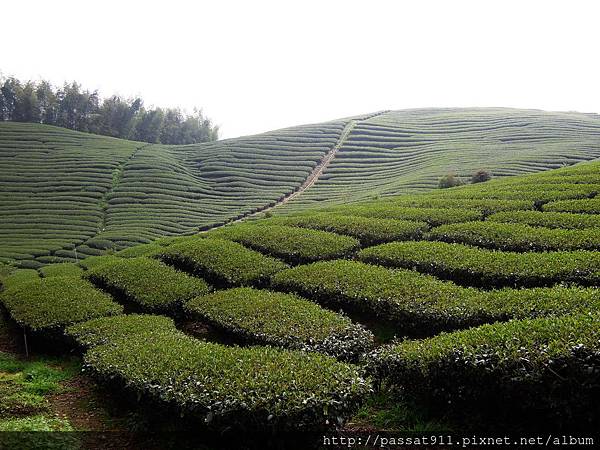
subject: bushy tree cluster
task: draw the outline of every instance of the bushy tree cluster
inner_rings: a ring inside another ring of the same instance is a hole
[[[188,144],[218,140],[218,128],[198,110],[194,110],[193,114],[186,114],[178,108],[145,108],[141,98],[125,99],[115,95],[102,100],[97,92],[84,89],[77,82],[67,83],[61,88],[56,88],[46,81],[32,82],[22,82],[13,77],[0,78],[0,121],[32,122],[59,126],[74,130],[152,143],[175,144]]]

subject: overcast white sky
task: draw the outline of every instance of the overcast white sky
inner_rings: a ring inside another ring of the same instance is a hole
[[[0,47],[0,72],[24,79],[46,78],[57,84],[74,79],[106,96],[116,93],[126,96],[142,95],[147,104],[159,106],[203,107],[205,113],[221,126],[222,137],[232,137],[385,109],[445,106],[502,106],[600,112],[600,1],[378,1],[374,0],[352,1],[178,1],[37,1],[20,0],[0,3],[3,42]]]

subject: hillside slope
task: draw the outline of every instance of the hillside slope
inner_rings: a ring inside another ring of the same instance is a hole
[[[0,206],[3,212],[0,222],[0,261],[12,261],[31,266],[103,253],[107,249],[118,249],[166,235],[187,234],[278,205],[277,212],[298,211],[317,204],[332,204],[433,188],[440,176],[452,170],[466,177],[479,168],[491,169],[497,177],[554,168],[600,157],[600,118],[594,115],[502,109],[439,109],[382,112],[210,143],[184,146],[151,145],[79,133],[54,127],[30,124],[0,123]]]
[[[1,301],[14,322],[40,336],[60,336],[63,329],[83,349],[87,373],[111,388],[118,385],[148,402],[153,412],[177,409],[189,419],[204,423],[218,431],[241,425],[249,431],[268,425],[279,431],[298,426],[304,431],[350,419],[357,428],[415,430],[415,420],[429,426],[438,419],[458,430],[475,423],[481,431],[507,432],[521,429],[595,431],[600,417],[600,294],[600,161],[540,173],[511,177],[460,187],[317,209],[228,225],[192,236],[173,237],[74,263],[54,264],[35,270],[3,268]],[[377,414],[388,410],[389,420],[377,423]],[[123,306],[147,315],[125,314]],[[404,404],[410,414],[392,413]],[[359,404],[365,408],[353,417]]]

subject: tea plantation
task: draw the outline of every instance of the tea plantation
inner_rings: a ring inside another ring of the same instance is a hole
[[[21,267],[37,268],[49,263],[76,262],[85,257],[118,250],[165,236],[191,234],[277,206],[278,212],[296,212],[309,207],[386,197],[435,188],[440,177],[454,171],[460,180],[469,178],[475,170],[483,168],[492,172],[496,178],[551,169],[600,157],[600,117],[588,114],[486,108],[482,109],[428,109],[378,112],[317,124],[294,127],[257,135],[200,144],[177,146],[153,145],[75,132],[55,127],[25,123],[0,123],[0,209],[0,262],[12,262]],[[598,186],[571,186],[580,194],[565,198],[560,191],[568,184],[580,184],[587,179],[564,178],[561,186],[552,186],[552,181],[544,177],[526,197],[533,200],[553,200],[544,206],[546,211],[587,213],[600,210],[594,199],[587,198]],[[442,206],[456,211],[415,212],[410,218],[405,210],[389,218],[407,217],[412,220],[420,215],[432,225],[461,220],[463,205],[496,198],[495,211],[522,209],[525,196],[510,195],[511,187],[506,184],[504,192],[463,193]],[[439,199],[430,198],[429,208],[440,208]],[[413,206],[401,200],[397,208]],[[372,214],[387,214],[371,209]],[[365,242],[368,237],[355,236]]]
[[[597,430],[600,422],[600,211],[596,203],[600,190],[600,162],[585,162],[536,174],[501,177],[482,183],[338,205],[344,190],[358,198],[429,186],[447,157],[467,168],[470,163],[460,150],[470,149],[500,175],[531,172],[600,157],[600,124],[593,116],[500,110],[386,112],[358,120],[344,145],[319,180],[291,201],[252,219],[199,232],[199,225],[226,221],[245,210],[241,198],[254,208],[295,188],[283,169],[298,170],[299,183],[344,127],[344,121],[332,122],[326,128],[304,127],[206,145],[215,153],[212,159],[197,148],[110,147],[112,140],[87,136],[115,160],[103,189],[83,196],[96,168],[106,164],[89,158],[66,195],[74,216],[83,217],[84,202],[98,220],[78,242],[60,234],[52,251],[37,234],[14,225],[5,259],[18,264],[2,266],[0,300],[9,317],[31,337],[34,347],[50,343],[65,354],[81,351],[85,373],[117,395],[130,395],[149,408],[216,434],[226,431],[309,432],[354,427],[376,410],[377,399],[389,398],[388,412],[403,406],[423,412],[423,423],[437,419],[453,430]],[[73,149],[85,135],[34,126],[40,142],[60,141],[45,151],[49,162],[58,145]],[[40,224],[61,231],[69,215],[49,207]],[[17,218],[17,203],[31,204],[31,215],[43,205],[23,190],[13,209]],[[276,171],[269,148],[279,148],[289,159]],[[401,147],[414,166],[411,174],[394,150]],[[28,135],[18,125],[11,132],[12,146]],[[254,160],[258,143],[264,146],[263,173]],[[396,420],[389,427],[413,432],[416,425]],[[115,243],[115,250],[101,256],[102,241]],[[41,176],[30,172],[31,194]],[[319,198],[330,200],[319,208],[308,208]],[[367,165],[353,173],[351,166],[359,160]],[[74,247],[88,258],[74,260]],[[129,246],[135,234],[145,243]],[[456,150],[442,156],[444,144]],[[232,159],[218,158],[225,148]],[[512,150],[497,152],[504,142]],[[162,166],[153,166],[153,157],[160,158]]]

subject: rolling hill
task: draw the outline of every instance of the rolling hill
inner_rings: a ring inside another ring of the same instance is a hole
[[[424,109],[380,112],[317,124],[288,128],[258,135],[224,140],[212,143],[181,146],[152,145],[80,133],[54,127],[32,124],[0,123],[0,206],[3,212],[0,222],[0,261],[15,262],[22,267],[35,267],[52,262],[70,261],[150,241],[158,237],[190,234],[277,206],[277,211],[289,213],[315,206],[330,205],[431,189],[435,187],[439,177],[451,171],[466,177],[479,168],[491,170],[496,178],[556,168],[600,157],[600,117],[596,115],[504,109]]]
[[[349,420],[360,427],[406,431],[440,429],[438,419],[451,430],[508,432],[598,429],[600,365],[600,202],[600,162],[589,162],[535,174],[522,175],[448,189],[311,209],[228,225],[193,235],[167,238],[74,263],[51,264],[39,269],[3,270],[1,299],[12,320],[45,343],[58,339],[82,350],[87,374],[147,400],[154,411],[177,411],[214,431],[238,427],[248,430],[321,430]],[[388,425],[374,423],[381,408],[388,408]],[[403,414],[391,413],[407,407]]]

